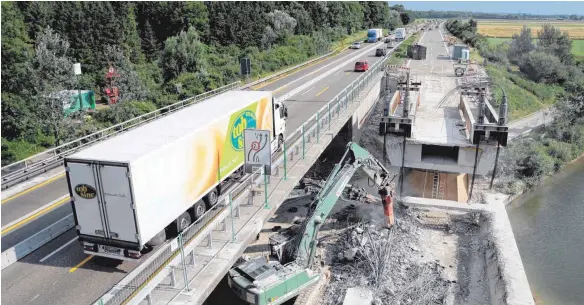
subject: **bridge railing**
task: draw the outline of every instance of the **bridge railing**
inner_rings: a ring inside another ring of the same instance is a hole
[[[330,128],[332,123],[337,120],[350,105],[362,102],[356,97],[375,79],[379,76],[387,57],[371,66],[370,70],[361,75],[332,99],[295,131],[287,135],[284,142],[283,149],[272,157],[272,176],[265,175],[261,169],[247,175],[222,195],[217,204],[187,228],[177,238],[166,244],[133,271],[109,292],[97,301],[94,305],[129,304],[138,304],[151,293],[162,280],[172,272],[171,283],[174,283],[174,269],[180,269],[179,264],[185,265],[185,260],[190,258],[192,265],[197,263],[194,258],[194,249],[205,242],[210,246],[212,242],[211,232],[215,229],[210,226],[211,222],[218,226],[218,221],[222,221],[225,230],[230,227],[232,241],[221,241],[220,249],[215,253],[223,253],[223,249],[231,243],[240,232],[248,227],[249,222],[256,213],[268,207],[269,198],[278,187],[281,181],[286,180],[288,173],[300,160],[304,158],[307,151],[321,139]],[[246,221],[233,221],[240,217],[239,212],[240,207],[253,207],[252,211],[246,213],[250,218]],[[190,282],[183,270],[186,283]],[[231,221],[230,225],[226,219],[229,214]],[[179,287],[177,295],[181,292]]]

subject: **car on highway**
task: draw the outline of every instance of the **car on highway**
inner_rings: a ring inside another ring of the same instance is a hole
[[[355,63],[354,71],[359,72],[364,72],[368,70],[369,68],[368,62],[365,60],[360,60]]]
[[[391,41],[391,37],[387,37],[387,39],[386,37],[384,42],[386,43],[390,43]]]
[[[361,42],[355,42],[349,47],[352,49],[360,49],[361,47]]]
[[[387,55],[387,50],[383,48],[379,48],[377,49],[376,50],[376,54],[374,54],[378,57],[385,56]]]

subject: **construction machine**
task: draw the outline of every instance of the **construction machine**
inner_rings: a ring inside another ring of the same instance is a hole
[[[307,217],[303,222],[273,235],[269,238],[270,252],[270,258],[260,257],[238,264],[228,272],[228,283],[232,290],[245,302],[256,305],[272,305],[281,304],[300,294],[304,290],[317,282],[322,276],[320,265],[314,263],[315,254],[317,247],[317,237],[319,230],[339,198],[343,196],[350,179],[360,167],[376,185],[378,192],[382,197],[393,193],[389,186],[397,174],[391,177],[386,168],[365,149],[354,143],[350,142],[340,162],[336,164],[320,191],[311,203]]]

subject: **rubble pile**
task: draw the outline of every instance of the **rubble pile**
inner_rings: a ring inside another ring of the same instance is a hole
[[[331,278],[328,286],[322,297],[321,304],[330,305],[342,304],[347,290],[353,287],[364,287],[372,291],[374,297],[372,304],[378,305],[431,304],[444,304],[451,303],[455,293],[460,293],[464,288],[457,284],[457,277],[452,277],[456,267],[428,257],[422,249],[428,241],[422,240],[423,230],[432,230],[444,232],[444,234],[473,234],[478,228],[474,223],[473,215],[444,220],[434,223],[424,220],[423,213],[396,205],[397,224],[390,230],[383,228],[382,222],[371,221],[363,222],[364,217],[359,217],[355,207],[348,207],[336,215],[337,221],[341,219],[346,223],[358,219],[362,220],[334,237],[321,240],[320,248],[324,249],[320,256],[324,264],[330,266]]]

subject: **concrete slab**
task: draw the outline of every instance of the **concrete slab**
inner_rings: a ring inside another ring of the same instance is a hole
[[[416,76],[416,80],[422,82],[420,97],[421,101],[416,113],[416,117],[412,132],[413,132],[413,142],[442,145],[468,145],[469,141],[465,133],[458,131],[465,126],[457,126],[463,122],[458,109],[458,104],[460,96],[455,90],[457,85],[452,65],[455,61],[449,60],[448,51],[444,46],[439,31],[431,31],[426,33],[420,43],[427,47],[427,60],[411,60],[410,65],[411,76]]]
[[[364,287],[354,287],[347,289],[347,291],[342,305],[371,305],[373,300],[373,295],[372,291]]]

